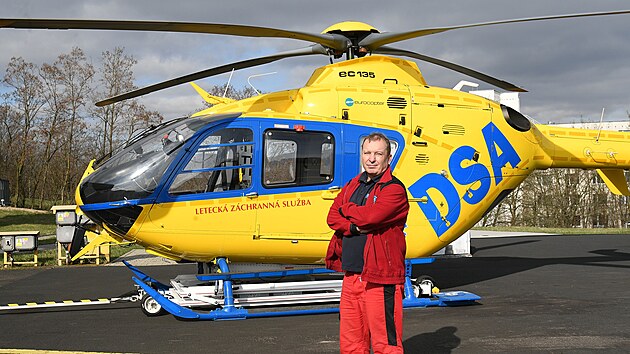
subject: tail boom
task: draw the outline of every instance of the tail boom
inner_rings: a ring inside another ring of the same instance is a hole
[[[591,130],[555,127],[542,125],[537,125],[538,133],[537,138],[540,143],[541,150],[534,158],[538,169],[553,168],[570,168],[595,169],[612,192],[619,195],[630,195],[625,177],[624,170],[630,169],[630,133],[611,131]]]

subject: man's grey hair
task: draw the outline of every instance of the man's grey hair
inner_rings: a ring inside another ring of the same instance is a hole
[[[364,139],[363,144],[365,144],[365,142],[380,141],[381,140],[385,142],[386,144],[386,148],[387,156],[391,156],[391,143],[389,139],[383,134],[379,132],[373,132]]]

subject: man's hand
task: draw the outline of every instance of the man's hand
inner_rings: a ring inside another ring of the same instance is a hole
[[[356,229],[359,233],[367,234],[369,233],[371,233],[375,230],[369,229],[365,229],[367,228],[362,229],[355,225]]]

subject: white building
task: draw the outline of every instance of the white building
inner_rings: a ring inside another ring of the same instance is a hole
[[[488,90],[474,90],[468,91],[469,93],[489,99],[512,108],[520,112],[520,101],[518,92],[505,92],[501,93],[491,89]],[[470,87],[477,88],[479,84],[472,82],[462,80],[452,89],[460,91],[465,87]]]
[[[591,122],[573,123],[551,124],[552,125],[561,127],[597,130],[605,130],[625,132],[630,132],[630,121],[611,121],[609,122]]]
[[[469,91],[469,93],[477,95],[494,101],[512,108],[520,112],[520,101],[518,92],[506,92],[500,93],[494,90],[477,90],[473,91]]]

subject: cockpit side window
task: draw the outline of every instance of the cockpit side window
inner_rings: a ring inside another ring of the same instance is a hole
[[[169,193],[173,195],[179,195],[216,192],[245,189],[250,188],[252,181],[252,156],[254,149],[252,130],[245,128],[225,128],[214,132],[206,137],[182,171],[176,177],[169,189]]]

